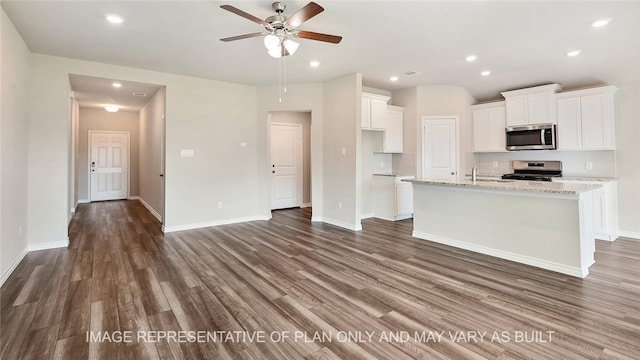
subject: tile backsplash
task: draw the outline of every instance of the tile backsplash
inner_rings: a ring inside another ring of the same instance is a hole
[[[393,169],[392,160],[392,154],[378,153],[373,153],[373,173],[384,174],[392,173]]]
[[[514,151],[503,153],[483,153],[475,154],[476,163],[480,174],[503,174],[512,172],[512,160],[557,160],[562,161],[563,169],[563,175],[568,176],[609,177],[616,177],[615,158],[615,151]],[[593,169],[587,169],[587,163],[591,163]],[[471,169],[465,169],[465,173],[470,173]]]

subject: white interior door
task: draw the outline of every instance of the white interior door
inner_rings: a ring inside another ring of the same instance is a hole
[[[302,206],[302,126],[295,124],[281,124],[271,123],[271,147],[272,175],[271,184],[272,190],[271,209],[277,209],[288,208]]]
[[[89,147],[91,152],[89,161],[90,177],[90,200],[94,201],[124,199],[128,198],[129,166],[129,133],[125,132],[107,132],[89,131]]]
[[[422,149],[423,177],[440,178],[456,178],[457,174],[457,136],[457,117],[422,117]]]

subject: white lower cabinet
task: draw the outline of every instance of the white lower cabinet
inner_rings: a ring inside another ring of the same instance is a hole
[[[618,236],[618,218],[617,195],[617,181],[600,181],[578,180],[554,179],[555,182],[573,183],[595,185],[601,185],[601,187],[592,191],[593,195],[594,233],[596,239],[610,241],[614,241]]]
[[[404,179],[411,179],[415,177],[413,176],[374,175],[374,217],[392,221],[411,218],[413,213],[413,188],[411,183],[401,181]]]

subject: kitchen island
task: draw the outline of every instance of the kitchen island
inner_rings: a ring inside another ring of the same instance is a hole
[[[592,190],[597,189],[598,185],[589,185],[547,182],[486,179],[476,181],[455,179],[412,179],[407,181],[413,184],[414,205],[413,236],[419,238],[579,277],[585,277],[594,261],[595,244],[593,227]]]

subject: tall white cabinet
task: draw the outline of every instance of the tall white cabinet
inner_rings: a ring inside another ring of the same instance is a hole
[[[601,87],[565,92],[557,95],[557,128],[558,150],[615,150],[615,122],[613,97],[616,89],[613,85]]]
[[[473,148],[474,152],[506,152],[505,128],[506,124],[505,101],[497,102],[475,105],[471,107],[473,115]]]

